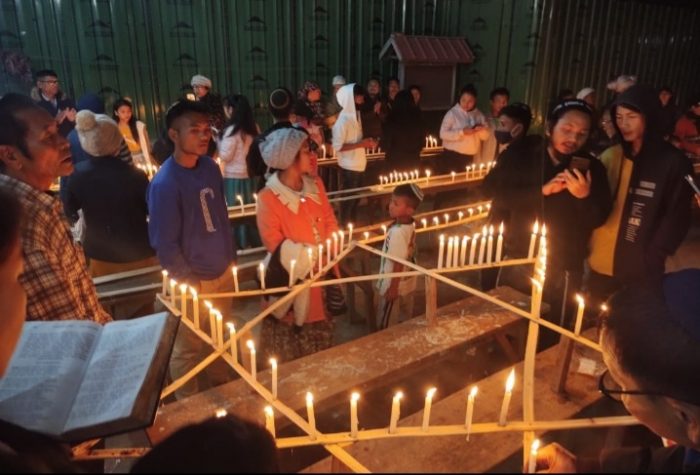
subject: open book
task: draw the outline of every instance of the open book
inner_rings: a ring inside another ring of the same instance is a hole
[[[0,419],[71,442],[77,442],[142,428],[152,425],[179,322],[179,318],[164,312],[130,320],[111,322],[103,326],[89,321],[46,321],[25,323],[21,338],[5,376],[0,379]]]

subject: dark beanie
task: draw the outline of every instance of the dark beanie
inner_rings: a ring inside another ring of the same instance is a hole
[[[269,97],[269,107],[271,111],[291,111],[293,106],[293,102],[294,98],[292,94],[288,89],[280,87],[272,91]]]
[[[523,125],[526,132],[529,128],[532,119],[532,115],[530,107],[527,104],[515,102],[507,105],[501,109],[499,116],[504,115],[511,118],[515,120]]]
[[[591,117],[593,116],[593,111],[587,103],[579,99],[567,99],[556,104],[549,114],[548,117],[548,121],[550,129],[568,112],[574,110],[584,113]]]
[[[77,111],[89,110],[95,114],[105,114],[105,109],[104,103],[102,100],[97,94],[93,93],[84,93],[79,99],[76,104]]]

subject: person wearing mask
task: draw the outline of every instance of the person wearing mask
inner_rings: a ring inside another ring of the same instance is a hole
[[[502,87],[498,87],[491,91],[489,97],[490,110],[486,118],[489,129],[489,136],[483,143],[478,155],[475,157],[474,161],[476,164],[487,163],[495,160],[502,149],[501,144],[498,143],[495,136],[495,130],[500,123],[499,118],[501,110],[508,105],[510,97],[509,89]]]
[[[31,96],[38,106],[47,111],[57,121],[60,135],[67,137],[74,127],[76,111],[74,102],[60,89],[58,76],[55,71],[46,69],[36,72],[36,85],[31,92]]]

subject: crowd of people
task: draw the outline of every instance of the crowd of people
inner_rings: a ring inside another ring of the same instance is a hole
[[[205,294],[234,290],[231,266],[236,263],[238,248],[261,245],[266,249],[264,286],[285,286],[293,269],[297,277],[321,270],[315,250],[340,229],[317,169],[317,149],[328,144],[336,151],[344,189],[361,187],[367,167],[366,148],[383,147],[389,168],[418,166],[426,128],[420,108],[421,86],[402,87],[398,78],[389,78],[385,96],[377,79],[370,79],[365,88],[336,75],[332,100],[324,101],[320,85],[308,80],[296,95],[282,86],[272,91],[267,105],[274,123],[264,131],[256,124],[249,100],[239,93],[222,98],[212,91],[212,81],[201,75],[192,77],[193,99],[181,98],[167,109],[164,134],[151,146],[144,124],[135,118],[133,103],[126,97],[114,102],[110,118],[96,95],[86,94],[75,104],[60,91],[57,73],[40,70],[32,97],[9,93],[0,99],[0,268],[3,324],[0,369],[6,368],[24,320],[90,319],[104,324],[113,318],[101,307],[91,278],[159,263],[169,276]],[[502,86],[491,91],[489,116],[478,110],[476,88],[464,86],[439,126],[444,152],[436,164],[445,172],[483,161],[496,161],[480,190],[492,203],[489,221],[506,225],[505,256],[524,257],[534,221],[548,225],[548,264],[544,296],[554,310],[546,317],[568,327],[573,293],[584,291],[601,303],[613,296],[603,339],[604,358],[629,410],[656,432],[680,442],[686,466],[698,466],[700,411],[695,374],[699,374],[697,325],[700,303],[677,290],[700,285],[698,274],[665,275],[665,260],[679,248],[690,226],[692,190],[683,177],[694,174],[690,158],[699,154],[700,96],[694,97],[683,116],[671,107],[672,89],[638,85],[634,77],[622,76],[609,85],[614,97],[598,109],[596,90],[587,87],[575,94],[564,89],[548,112],[544,137],[528,133],[533,119],[529,105],[510,101],[510,92]],[[260,337],[261,356],[289,361],[333,346],[336,286],[307,288],[264,320]],[[384,253],[416,263],[414,214],[425,197],[416,183],[395,188],[386,212],[393,221],[385,236]],[[375,326],[380,329],[412,317],[416,278],[380,278]],[[176,379],[191,370],[203,356],[202,342],[185,326],[180,327],[170,363],[170,375]],[[642,370],[649,359],[637,353],[642,341],[648,348],[650,335],[666,335],[652,355],[671,351],[684,357],[681,371],[662,356],[665,367],[651,376]],[[213,366],[175,392],[179,399],[232,379],[230,369]],[[483,272],[482,288],[503,284],[529,291],[527,270],[511,267],[508,272]],[[256,224],[231,228],[226,207],[257,199]],[[575,462],[562,447],[552,446],[542,452],[542,464],[571,470]],[[339,209],[341,225],[357,219],[357,200],[348,200]],[[160,168],[150,182],[137,166],[160,156]],[[227,321],[234,321],[231,298],[214,302]],[[382,258],[380,273],[401,272],[402,264]],[[68,224],[83,219],[84,229],[77,242]],[[63,178],[59,197],[49,192],[56,179]],[[4,456],[5,432],[0,425],[0,455]],[[543,333],[543,344],[552,344],[556,335]],[[262,306],[272,305],[280,296],[267,296]],[[327,277],[340,277],[339,268],[333,267]],[[22,451],[9,444],[13,458]],[[637,296],[650,305],[638,308]]]

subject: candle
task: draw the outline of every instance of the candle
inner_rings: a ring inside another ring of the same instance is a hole
[[[428,431],[431,409],[432,403],[432,399],[436,391],[435,387],[428,389],[426,396],[423,415],[422,426],[422,431]]]
[[[393,399],[390,420],[389,433],[395,433],[400,415],[400,400],[402,399],[403,395],[401,391],[398,391],[395,395]]]
[[[427,228],[427,220],[426,218],[422,218],[421,221],[422,224],[424,229]]]
[[[241,213],[244,213],[244,203],[243,199],[241,195],[236,195],[236,198],[239,203],[240,203],[240,207]]]
[[[528,253],[528,259],[529,259],[533,258],[534,254],[534,250],[537,236],[539,229],[539,224],[537,220],[534,224],[532,233],[531,234]]]
[[[264,408],[265,418],[265,424],[266,430],[268,430],[274,439],[276,437],[275,428],[275,424],[273,408],[268,405]]]
[[[408,181],[409,179],[409,174],[405,172],[404,171],[403,176],[405,181]]]
[[[502,258],[503,236],[504,226],[503,222],[501,222],[499,227],[499,231],[496,248],[496,258],[495,262],[500,263]]]
[[[175,307],[175,291],[177,283],[174,279],[170,279],[170,298],[171,306]]]
[[[359,393],[353,392],[351,396],[350,405],[350,409],[351,419],[350,423],[351,433],[351,437],[355,438],[357,437],[358,427],[357,402],[360,397]]]
[[[476,248],[478,244],[479,233],[477,233],[473,236],[472,240],[472,244],[470,252],[469,263],[469,265],[473,265],[475,260],[476,250]]]
[[[212,342],[212,345],[214,345],[216,341],[216,336],[215,315],[215,311],[212,306],[211,302],[205,300],[204,303],[208,310],[209,316],[210,333]]]
[[[309,273],[308,277],[311,278],[313,274],[313,248],[311,247],[307,247],[307,256],[309,264]],[[306,277],[305,275],[304,278]]]
[[[538,451],[540,446],[540,442],[539,439],[535,439],[532,443],[530,453],[528,464],[528,469],[527,473],[536,473]]]
[[[192,295],[193,303],[193,322],[196,329],[200,329],[199,316],[199,311],[198,296],[197,292],[194,288],[190,287],[190,291]]]
[[[227,322],[227,327],[229,331],[229,339],[231,343],[231,347],[230,348],[232,357],[235,363],[238,361],[237,342],[235,335],[235,328],[233,323]]]
[[[451,266],[452,260],[452,254],[454,242],[454,238],[449,236],[447,250],[447,254],[445,262],[445,267],[449,269],[452,265]]]
[[[187,319],[187,290],[188,286],[184,283],[179,285],[179,287],[181,299],[181,315],[183,319]]]
[[[451,173],[452,183],[456,182],[455,181],[456,176],[456,172],[452,171]]]
[[[467,166],[465,168],[465,180],[468,180],[469,178],[469,172],[470,168],[471,167]]]
[[[226,410],[222,408],[220,408],[215,411],[215,417],[218,418],[222,418],[227,416],[228,415]]]
[[[468,442],[471,429],[473,418],[473,414],[474,408],[475,398],[478,392],[478,388],[475,386],[473,386],[468,394],[466,415],[465,426],[467,433],[467,440]]]
[[[425,138],[425,148],[428,148],[429,144],[429,138],[427,135]]]
[[[482,229],[480,244],[479,253],[478,264],[483,264],[485,255],[486,246],[487,234],[487,230],[485,225]]]
[[[257,212],[258,197],[257,193],[253,193],[254,203],[255,201],[256,210]]]
[[[451,267],[458,267],[459,263],[458,259],[459,257],[459,251],[460,253],[459,246],[460,242],[459,238],[456,234],[453,238],[454,240],[454,244],[452,256],[452,260]]]
[[[439,239],[440,239],[439,249],[438,256],[438,263],[437,268],[439,269],[443,267],[443,256],[445,244],[445,238],[444,234],[441,234]]]
[[[339,230],[338,233],[340,240],[340,250],[342,251],[344,248],[345,237],[344,239],[345,234],[343,230]]]
[[[325,144],[322,144],[321,147],[322,155],[322,159],[325,159],[326,157],[326,148]]]
[[[492,225],[491,225],[489,229],[489,232],[487,244],[487,264],[491,264],[492,260],[493,252],[493,237],[494,229]]]
[[[383,224],[382,226],[381,224],[381,228],[383,231],[384,236],[386,239],[387,231],[387,226]]]
[[[272,390],[272,395],[273,399],[277,399],[278,389],[278,369],[277,360],[274,358],[270,358],[269,360],[271,367],[271,372],[272,384],[271,382]]]
[[[313,397],[312,393],[308,392],[306,394],[306,404],[307,410],[308,422],[310,426],[311,432],[310,437],[311,435],[312,440],[316,438],[316,426],[314,410],[313,405]]]
[[[263,262],[259,262],[259,276],[261,284],[261,289],[265,291],[265,266]]]
[[[333,259],[337,258],[339,251],[339,246],[338,248],[339,240],[337,231],[332,233],[333,245]]]
[[[583,297],[577,293],[575,297],[578,303],[578,307],[577,312],[574,330],[575,335],[580,335],[582,327],[584,313],[585,307],[585,303]]]
[[[478,214],[481,214],[483,210],[483,208],[480,204],[477,208],[478,212]]]
[[[162,295],[164,298],[167,294],[167,285],[168,271],[166,270],[162,270]]]
[[[363,234],[365,241],[369,240],[369,234],[371,234],[367,231],[363,232]]]
[[[251,375],[253,380],[257,381],[257,368],[256,355],[256,351],[253,340],[249,339],[246,344],[250,351],[251,369]]]
[[[472,216],[474,211],[473,208],[468,208],[468,212],[470,217]]]
[[[445,222],[445,224],[448,224],[449,222],[449,215],[450,214],[446,213],[443,215]]]
[[[543,254],[545,252],[546,248],[546,242],[547,230],[546,225],[544,222],[541,227],[540,239],[540,243],[538,252],[539,254]]]
[[[217,339],[218,346],[220,349],[223,348],[223,317],[221,313],[222,312],[217,311],[216,314]]]
[[[326,240],[326,252],[327,264],[330,264],[331,262],[331,249],[332,251],[331,244],[331,240],[332,239],[328,238]]]
[[[322,244],[318,244],[318,269],[319,275],[323,265],[322,266],[323,251],[323,246]]]
[[[289,281],[289,285],[288,285],[290,288],[294,286],[295,280],[295,271],[296,261],[297,260],[293,259],[290,262]]]
[[[482,164],[484,163],[480,164],[479,169],[479,175],[482,176],[484,175],[484,164]]]
[[[498,424],[501,426],[505,426],[507,421],[507,415],[510,402],[515,381],[515,373],[513,368],[508,376],[506,384],[504,397],[502,405]]]
[[[436,216],[434,216],[433,219],[433,225],[438,226],[439,224],[439,218]]]
[[[425,172],[426,176],[426,181],[428,184],[431,174],[431,172],[428,168]]]
[[[470,238],[466,235],[464,235],[462,239],[461,249],[460,262],[460,266],[465,266],[466,262],[467,254],[466,256],[469,240]]]
[[[234,290],[236,293],[239,292],[238,272],[237,266],[233,266],[232,268],[232,272],[234,281]]]
[[[464,216],[464,213],[462,211],[458,211],[458,220],[462,220]]]
[[[348,227],[348,242],[349,244],[352,240],[353,231],[354,227],[352,223],[349,223],[347,227]]]

